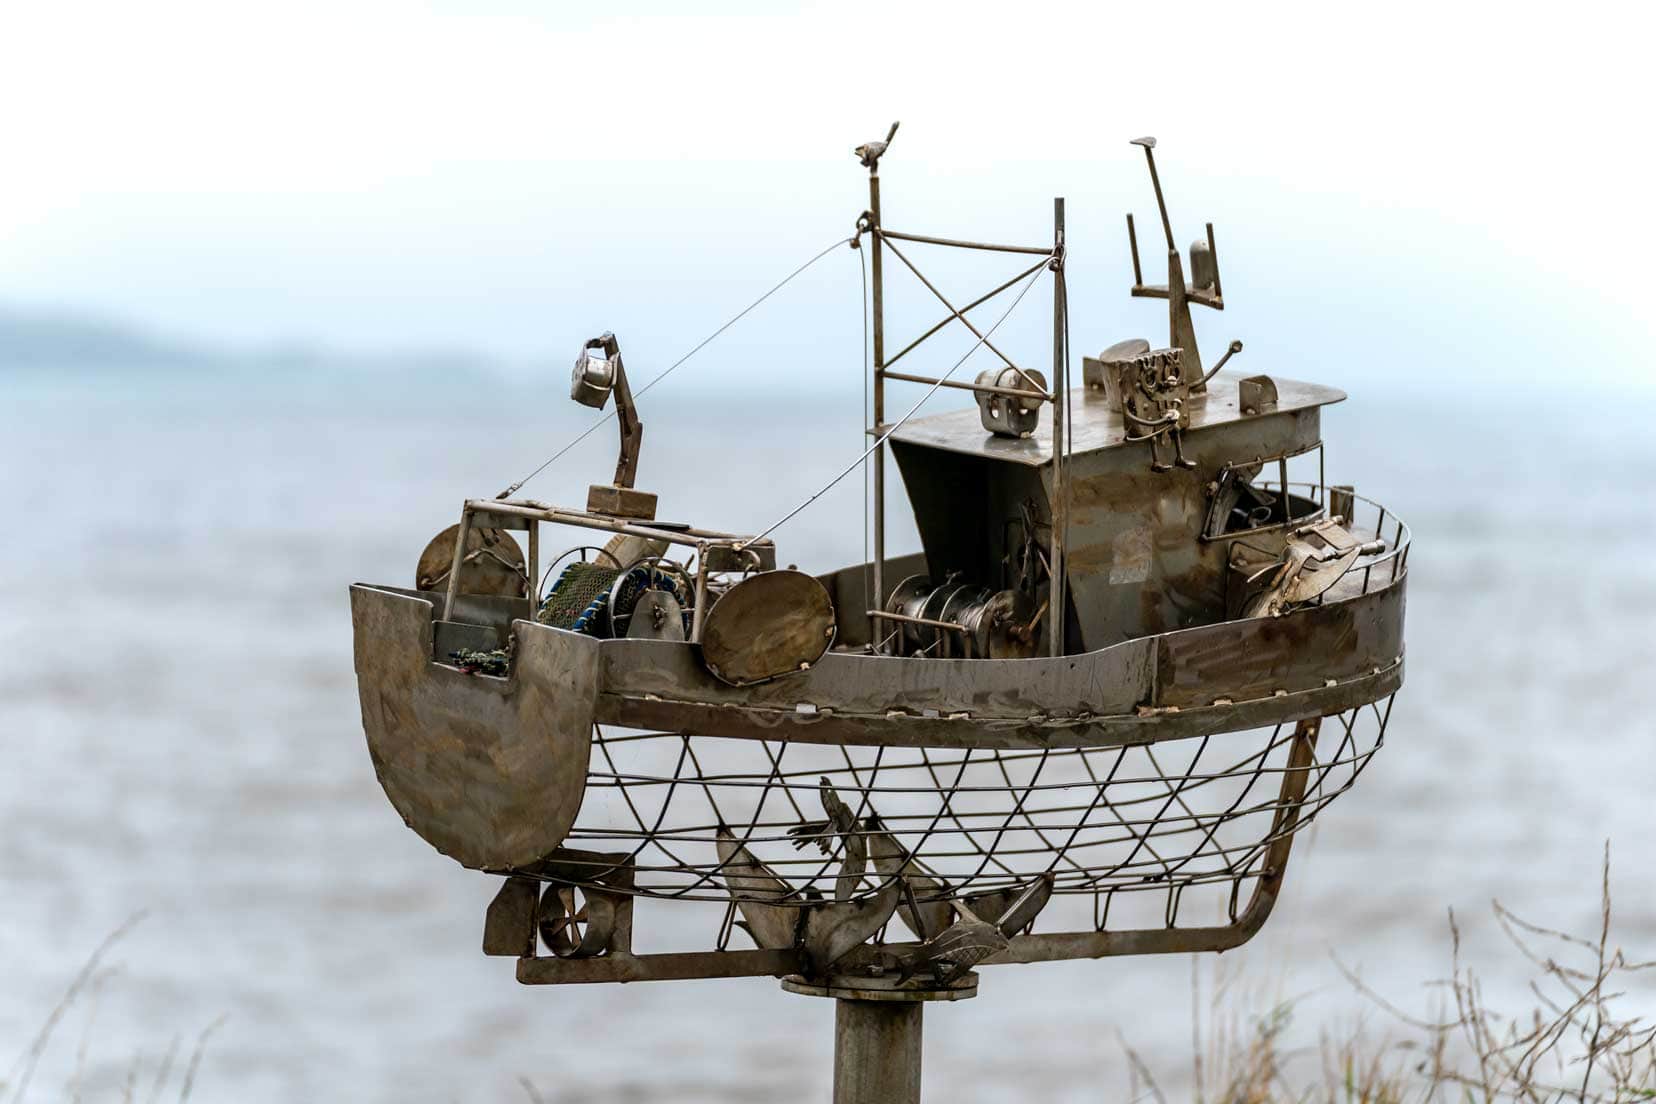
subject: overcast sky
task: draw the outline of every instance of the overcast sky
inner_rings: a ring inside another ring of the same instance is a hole
[[[921,231],[1046,242],[1054,194],[1068,197],[1075,343],[1080,352],[1166,326],[1153,304],[1130,302],[1122,211],[1134,209],[1154,242],[1154,206],[1140,154],[1126,139],[1153,133],[1180,241],[1215,221],[1229,307],[1197,321],[1213,349],[1233,335],[1283,357],[1292,346],[1423,384],[1444,373],[1566,373],[1623,382],[1647,378],[1652,276],[1649,17],[1633,6],[1551,5],[1545,17],[1514,5],[1477,15],[1444,3],[1281,7],[1246,4],[927,4],[175,3],[89,5],[2,0],[0,107],[7,157],[0,183],[0,303],[93,309],[184,335],[247,343],[301,338],[360,350],[443,344],[562,364],[589,333],[612,327],[651,361],[671,359],[793,266],[847,231],[866,201],[866,179],[849,148],[904,123],[884,168],[888,225]],[[857,358],[858,262],[850,250],[831,257],[723,356],[747,370],[787,363],[820,371],[828,347]],[[936,309],[898,297],[896,330],[925,327]],[[1000,274],[938,264],[955,292]],[[1029,334],[1051,325],[1045,295],[1030,302]]]

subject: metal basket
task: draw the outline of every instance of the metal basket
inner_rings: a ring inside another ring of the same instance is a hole
[[[540,947],[528,948],[518,974],[529,983],[782,973],[809,969],[807,946],[765,947],[749,913],[789,923],[794,913],[898,897],[868,944],[834,969],[880,976],[901,954],[950,925],[960,905],[994,923],[1022,898],[1029,899],[992,962],[1226,949],[1250,938],[1270,913],[1282,883],[1293,835],[1353,783],[1383,742],[1391,698],[1329,717],[1184,740],[1112,747],[1006,750],[831,746],[660,733],[595,731],[585,804],[560,854],[513,875],[545,884],[537,912]],[[704,950],[652,955],[631,955],[632,911],[637,901],[707,902],[701,910],[676,909],[671,934]],[[850,809],[854,828],[840,832],[828,811],[837,802]]]

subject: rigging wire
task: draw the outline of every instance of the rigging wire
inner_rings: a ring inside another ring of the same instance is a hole
[[[817,491],[785,515],[759,533],[735,546],[738,552],[765,537],[800,513],[854,470],[885,444],[896,430],[902,427],[987,340],[1014,311],[1039,278],[1042,270],[1032,273],[1014,300],[990,328],[937,380],[905,414],[883,432],[860,456]]]
[[[800,266],[715,330],[681,357],[634,392],[634,398],[641,397],[706,346],[781,289],[838,247],[854,242],[857,238],[853,236],[837,240]],[[497,499],[508,498],[597,430],[617,415],[613,407],[534,470],[499,493]]]

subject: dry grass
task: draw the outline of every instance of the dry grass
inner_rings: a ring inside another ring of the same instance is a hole
[[[1435,985],[1440,1010],[1429,1019],[1413,1015],[1388,1002],[1342,964],[1341,972],[1377,1013],[1338,1035],[1325,1031],[1314,1054],[1293,1051],[1285,1043],[1297,1001],[1281,1002],[1263,1015],[1238,1015],[1235,978],[1216,971],[1206,1035],[1195,1018],[1194,1098],[1201,1104],[1277,1104],[1281,1102],[1327,1102],[1331,1104],[1403,1104],[1409,1102],[1552,1104],[1561,1101],[1600,1104],[1656,1100],[1656,1029],[1620,1005],[1643,971],[1656,971],[1656,962],[1633,961],[1611,940],[1610,849],[1605,847],[1598,927],[1590,936],[1579,936],[1528,923],[1497,902],[1491,906],[1498,926],[1529,967],[1532,1005],[1516,1015],[1494,1007],[1486,997],[1483,978],[1464,960],[1460,926],[1452,911],[1449,917],[1452,947],[1450,976]],[[1142,1061],[1126,1045],[1133,1099],[1166,1100]]]
[[[48,1094],[47,1099],[65,1099],[77,1104],[85,1099],[87,1057],[104,985],[119,974],[118,968],[104,968],[103,959],[145,916],[138,912],[113,931],[95,948],[44,1021],[35,1038],[0,1082],[0,1104],[21,1104],[28,1097],[39,1064],[60,1025],[72,1008],[90,993],[86,1020],[77,1049],[74,1069],[61,1095]],[[141,1099],[155,1104],[171,1089],[182,1038],[175,1035],[161,1058]],[[178,1083],[178,1102],[185,1104],[191,1097],[209,1039],[226,1020],[221,1016],[200,1033]],[[134,1055],[122,1085],[122,1104],[136,1104],[142,1091],[143,1055]]]
[[[1276,1002],[1263,1014],[1248,1014],[1249,996],[1224,961],[1214,971],[1205,1014],[1192,1016],[1194,1099],[1200,1104],[1477,1104],[1556,1104],[1628,1104],[1656,1100],[1656,1027],[1623,1010],[1629,989],[1644,977],[1656,982],[1656,961],[1631,960],[1611,938],[1610,850],[1606,845],[1600,888],[1599,924],[1592,934],[1579,936],[1529,923],[1496,902],[1491,907],[1500,930],[1530,968],[1530,1005],[1517,1015],[1497,1009],[1487,998],[1483,979],[1463,958],[1461,927],[1451,911],[1451,975],[1434,985],[1439,1009],[1429,1018],[1416,1016],[1388,1001],[1342,964],[1345,980],[1370,1003],[1373,1012],[1344,1032],[1323,1031],[1317,1047],[1296,1049],[1288,1043],[1298,999]],[[21,1104],[29,1095],[35,1072],[59,1025],[83,997],[88,1009],[72,1075],[58,1099],[84,1100],[86,1058],[103,988],[119,971],[102,966],[107,953],[142,918],[136,915],[97,946],[0,1085],[0,1104]],[[123,1101],[159,1101],[173,1086],[181,1040],[175,1037],[147,1078],[142,1054],[134,1057],[120,1090]],[[1123,1038],[1132,1101],[1168,1101],[1148,1066]],[[178,1102],[190,1100],[210,1037],[224,1022],[222,1017],[201,1032],[176,1082]],[[533,1104],[543,1098],[525,1077],[518,1084]],[[1193,989],[1200,998],[1200,973],[1193,970]]]

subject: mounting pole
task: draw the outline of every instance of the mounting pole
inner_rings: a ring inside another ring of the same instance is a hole
[[[923,1002],[840,998],[836,1000],[836,1020],[833,1104],[919,1104],[921,1097]]]
[[[1066,299],[1064,278],[1065,199],[1057,196],[1054,200],[1053,301],[1053,403],[1052,458],[1053,468],[1050,606],[1048,617],[1051,655],[1055,657],[1065,654],[1067,620],[1066,616],[1065,555],[1068,501],[1065,425],[1068,402],[1064,341]]]
[[[972,999],[977,993],[978,975],[968,972],[943,984],[923,985],[902,981],[893,972],[881,976],[833,977],[811,980],[795,975],[782,978],[782,990],[808,996],[835,998],[836,1018],[833,1104],[920,1104],[923,1010],[925,1002]]]

